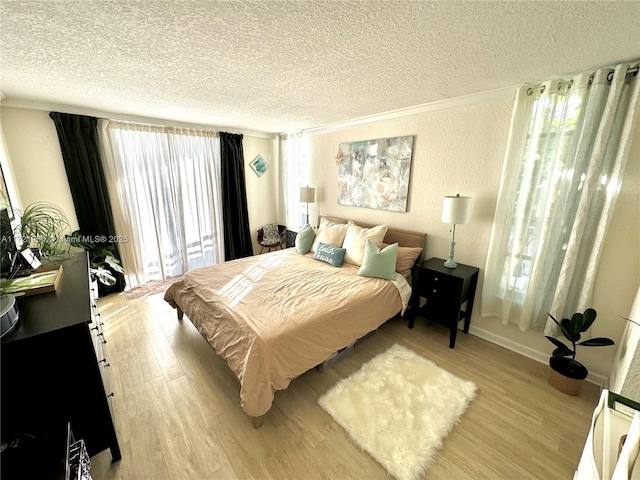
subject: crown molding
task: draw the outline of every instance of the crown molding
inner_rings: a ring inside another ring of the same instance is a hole
[[[514,100],[518,86],[511,86],[463,96],[445,99],[429,103],[357,118],[341,123],[329,124],[301,130],[304,135],[318,135],[378,122],[419,115],[429,114],[461,108]],[[278,135],[273,133],[211,125],[199,124],[110,112],[83,107],[21,99],[7,99],[0,91],[0,99],[3,107],[9,107],[48,111],[58,111],[66,113],[92,116],[123,121],[158,124],[184,128],[207,129],[217,131],[227,131],[231,133],[241,133],[248,136],[262,138],[277,139]]]
[[[71,114],[82,115],[86,115],[111,120],[152,124],[173,127],[184,128],[241,134],[252,137],[275,139],[279,138],[277,134],[244,129],[186,122],[118,113],[99,110],[86,107],[66,105],[49,102],[41,102],[33,100],[21,99],[3,99],[2,103],[2,107],[22,108],[27,109],[45,111],[49,112],[53,111]]]
[[[305,135],[318,135],[351,128],[372,123],[419,115],[429,114],[461,108],[466,108],[472,106],[514,100],[518,86],[512,86],[458,97],[445,99],[429,103],[357,118],[343,123],[330,124],[302,130]]]

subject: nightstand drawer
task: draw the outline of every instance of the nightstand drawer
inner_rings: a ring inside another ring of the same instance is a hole
[[[436,303],[440,305],[454,303],[458,295],[459,286],[456,278],[428,270],[423,269],[418,271],[414,283],[414,290],[416,294],[426,298],[432,306]]]
[[[444,267],[444,259],[433,258],[415,265],[413,269],[413,288],[411,300],[411,317],[409,323],[409,328],[413,327],[415,317],[419,315],[431,320],[445,325],[450,328],[450,347],[454,348],[459,321],[464,319],[464,332],[468,333],[479,269],[478,268],[460,264],[455,268],[451,269]],[[421,297],[425,299],[424,303],[420,301]],[[466,309],[462,308],[466,305]]]
[[[455,294],[457,282],[455,278],[437,273],[438,272],[423,271],[419,274],[418,291],[426,297],[436,296],[441,297],[444,295],[446,297],[451,297]]]

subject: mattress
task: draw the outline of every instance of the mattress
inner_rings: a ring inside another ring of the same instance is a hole
[[[287,388],[291,380],[322,362],[333,353],[373,330],[406,308],[411,289],[399,273],[395,281],[357,276],[358,266],[345,264],[338,268],[313,259],[311,254],[302,255],[292,248],[193,270],[169,287],[164,297],[167,302],[183,311],[205,339],[226,362],[240,381],[240,405],[247,414],[256,417],[263,415],[270,409],[275,391]]]

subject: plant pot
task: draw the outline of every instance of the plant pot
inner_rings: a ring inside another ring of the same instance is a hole
[[[552,356],[549,361],[549,376],[548,381],[554,388],[566,394],[573,395],[578,395],[580,391],[581,386],[588,374],[588,370],[583,365],[576,361],[569,358],[563,357],[554,358]]]

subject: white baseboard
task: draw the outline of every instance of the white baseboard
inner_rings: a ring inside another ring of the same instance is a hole
[[[544,352],[525,346],[489,331],[470,324],[469,333],[470,333],[483,339],[534,360],[543,364],[548,364],[549,358],[549,352]],[[590,371],[586,380],[603,388],[607,386],[608,378],[598,373],[594,373]]]

